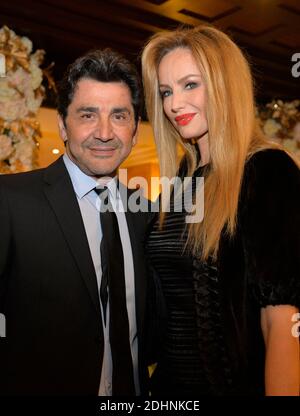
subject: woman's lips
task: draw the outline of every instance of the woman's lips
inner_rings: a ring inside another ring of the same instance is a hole
[[[178,125],[183,126],[187,125],[193,118],[196,114],[197,113],[187,113],[185,114],[180,115],[176,117],[175,116],[175,120]]]

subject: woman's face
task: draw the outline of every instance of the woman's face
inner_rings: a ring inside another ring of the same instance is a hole
[[[158,68],[158,76],[160,92],[162,99],[164,111],[167,117],[183,139],[198,139],[207,133],[206,98],[206,89],[199,70],[190,50],[187,48],[177,48],[164,56],[161,61]]]

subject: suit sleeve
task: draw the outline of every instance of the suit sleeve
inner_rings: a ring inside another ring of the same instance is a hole
[[[251,158],[246,169],[243,189],[241,230],[243,238],[243,242],[246,265],[248,288],[261,307],[272,305],[287,304],[299,307],[300,303],[300,170],[285,152],[277,150],[266,150],[258,153]]]

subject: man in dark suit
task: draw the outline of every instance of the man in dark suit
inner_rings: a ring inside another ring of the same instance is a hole
[[[101,258],[100,247],[103,232],[99,212],[99,198],[94,188],[105,186],[109,192],[112,206],[126,205],[120,194],[116,173],[119,166],[128,155],[136,141],[141,99],[140,83],[135,69],[122,56],[111,50],[96,50],[80,58],[71,65],[60,85],[58,104],[60,134],[66,145],[66,154],[47,168],[15,175],[3,175],[0,180],[0,312],[6,319],[6,338],[0,338],[0,394],[95,395],[114,395],[112,383],[113,365],[110,337],[111,328],[106,322],[112,314],[108,306],[102,303],[99,295],[103,274],[103,264],[107,259]],[[129,338],[133,372],[135,394],[145,394],[147,381],[144,351],[146,277],[142,245],[149,215],[142,212],[121,211],[116,213],[123,250],[126,306],[128,312]]]

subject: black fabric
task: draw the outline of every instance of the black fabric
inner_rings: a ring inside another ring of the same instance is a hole
[[[237,229],[234,237],[229,239],[224,232],[221,237],[219,253],[216,261],[201,262],[183,249],[186,239],[185,214],[174,212],[171,199],[171,213],[167,214],[164,229],[160,229],[157,221],[148,239],[147,248],[150,261],[161,282],[167,310],[165,334],[161,347],[156,351],[157,366],[152,379],[152,394],[160,396],[241,395],[264,395],[264,343],[260,323],[260,308],[268,305],[289,304],[300,307],[300,170],[283,151],[267,150],[253,155],[246,165],[239,205]]]
[[[102,231],[101,252],[101,259],[104,259],[104,278],[101,283],[100,293],[103,304],[103,309],[106,310],[107,301],[109,296],[109,309],[110,313],[109,326],[109,334],[113,368],[112,373],[112,392],[113,396],[130,396],[135,395],[133,368],[131,352],[130,346],[129,323],[126,302],[126,292],[124,266],[124,258],[117,217],[110,202],[108,188],[100,189],[94,189],[102,200],[100,218]]]
[[[0,175],[0,313],[4,314],[6,319],[6,338],[0,338],[0,395],[83,395],[98,396],[104,347],[99,296],[96,275],[78,202],[69,176],[61,157],[55,163],[45,169],[14,175]],[[144,258],[144,241],[148,220],[148,214],[141,212],[125,212],[133,255],[139,366],[139,379],[142,394],[147,394],[147,369],[145,361],[146,335],[145,314],[147,282]]]
[[[154,226],[148,241],[148,251],[152,266],[157,273],[161,280],[162,289],[164,292],[168,317],[161,351],[157,353],[158,357],[158,363],[152,381],[152,395],[181,396],[212,395],[217,392],[217,388],[223,387],[226,383],[230,384],[230,372],[226,352],[223,347],[224,343],[221,321],[221,307],[219,299],[217,272],[214,264],[201,264],[191,257],[185,247],[187,232],[185,218],[185,212],[174,212],[174,207],[178,205],[178,199],[172,194],[170,205],[170,215],[167,214],[163,230],[160,230],[158,220]],[[210,370],[211,365],[216,370],[219,380],[211,380],[212,374]],[[195,192],[196,184],[195,176],[192,183],[193,193]],[[198,169],[197,173],[200,177],[203,169]]]

